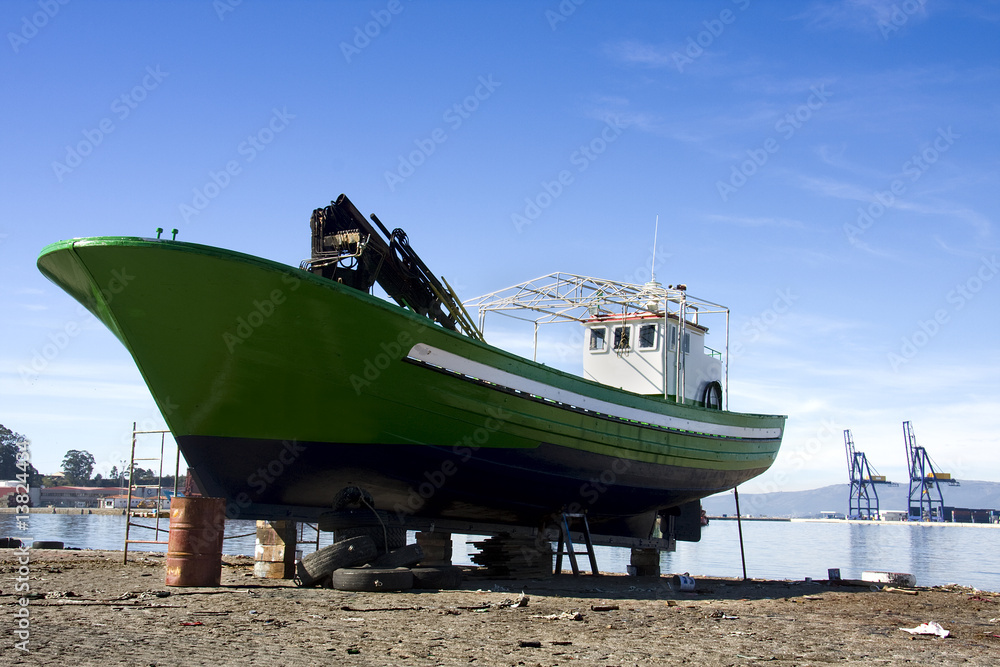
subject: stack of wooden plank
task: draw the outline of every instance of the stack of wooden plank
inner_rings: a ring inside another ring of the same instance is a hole
[[[471,543],[481,552],[471,556],[471,560],[482,568],[474,574],[487,578],[496,579],[522,579],[545,578],[552,576],[552,553],[551,544],[545,539],[537,540],[533,538],[516,538],[506,534],[501,534],[482,541]]]

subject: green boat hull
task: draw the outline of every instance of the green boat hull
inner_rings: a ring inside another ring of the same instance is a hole
[[[37,260],[40,271],[94,313],[128,349],[204,492],[228,499],[230,517],[308,516],[330,508],[339,491],[352,485],[370,492],[377,508],[405,517],[438,518],[534,526],[562,508],[587,510],[591,525],[605,533],[646,537],[654,513],[733,487],[767,470],[778,454],[785,418],[705,409],[614,389],[538,364],[448,330],[395,305],[296,268],[218,248],[151,239],[111,237],[64,241],[46,247]]]

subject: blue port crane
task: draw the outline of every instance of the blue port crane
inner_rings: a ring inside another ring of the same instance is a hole
[[[850,489],[849,508],[847,515],[848,519],[880,520],[879,502],[876,485],[898,486],[898,484],[886,480],[886,476],[878,474],[870,465],[864,452],[856,451],[851,431],[847,428],[844,432],[845,445],[851,485]]]
[[[924,447],[917,445],[911,421],[903,421],[904,439],[909,470],[908,520],[945,522],[943,497],[939,483],[944,482],[951,486],[958,486],[959,482],[951,477],[949,473],[938,472],[934,467],[932,462]]]

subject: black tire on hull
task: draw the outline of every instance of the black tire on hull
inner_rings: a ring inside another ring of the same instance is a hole
[[[722,408],[723,393],[721,383],[717,381],[713,381],[706,386],[703,395],[703,403],[706,408],[721,410]]]

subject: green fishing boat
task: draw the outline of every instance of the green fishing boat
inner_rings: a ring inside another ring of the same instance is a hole
[[[204,494],[226,498],[230,518],[314,519],[331,510],[348,489],[359,489],[370,504],[395,524],[416,526],[445,522],[536,527],[559,512],[585,512],[594,533],[631,538],[653,537],[664,518],[696,505],[698,499],[733,487],[765,471],[777,456],[786,417],[731,412],[726,407],[725,355],[704,347],[705,318],[715,305],[689,297],[684,286],[628,285],[557,273],[464,304],[422,264],[401,229],[390,232],[372,215],[372,226],[343,195],[312,215],[312,256],[298,268],[220,248],[158,238],[102,237],[65,240],[42,249],[38,269],[100,319],[130,352]],[[519,308],[578,321],[585,332],[583,378],[490,346],[481,335],[485,314]],[[392,301],[370,294],[377,281]],[[468,312],[478,309],[478,324]]]

